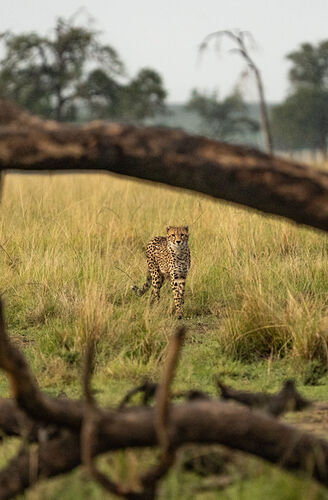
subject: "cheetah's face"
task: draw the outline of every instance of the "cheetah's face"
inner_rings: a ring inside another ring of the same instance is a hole
[[[167,229],[167,237],[168,245],[170,248],[176,252],[179,252],[187,246],[188,242],[189,233],[188,232],[188,226],[174,227],[176,226],[168,226]]]

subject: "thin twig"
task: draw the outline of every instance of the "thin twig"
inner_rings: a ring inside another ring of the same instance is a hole
[[[168,412],[171,384],[173,380],[182,345],[184,340],[186,330],[184,326],[181,326],[171,338],[168,350],[168,356],[161,383],[159,385],[156,394],[155,417],[155,425],[158,442],[162,450],[163,454],[167,453],[169,448],[168,425]]]
[[[121,268],[116,265],[113,266],[124,274],[134,283],[134,281],[132,277],[125,271],[121,269]]]
[[[93,362],[94,358],[95,342],[93,338],[88,342],[86,349],[83,372],[82,383],[84,396],[86,401],[89,406],[91,405],[95,406],[95,402],[90,386],[90,382],[91,376],[93,372]]]
[[[10,265],[13,269],[15,266],[15,262],[14,260],[7,251],[1,243],[0,245],[0,249],[5,253],[8,258],[10,262]],[[0,198],[1,196],[1,173],[0,175]]]
[[[131,499],[139,498],[139,492],[130,491],[125,487],[112,481],[96,467],[93,457],[96,453],[96,447],[99,424],[100,417],[95,398],[93,396],[90,381],[93,370],[94,350],[95,344],[94,339],[91,339],[86,348],[82,383],[85,403],[84,414],[81,430],[81,461],[88,473],[105,491],[120,497]]]
[[[143,393],[142,405],[145,406],[151,398],[155,395],[158,385],[155,383],[150,382],[147,380],[140,385],[131,389],[126,394],[122,399],[118,406],[119,411],[120,410],[124,408],[134,395],[139,393]]]
[[[97,481],[106,491],[119,495],[120,493],[120,488],[96,468],[93,458],[95,451],[95,444],[97,436],[97,425],[98,423],[96,402],[92,394],[90,381],[93,370],[94,348],[94,339],[91,339],[87,345],[85,356],[82,383],[85,403],[84,414],[81,430],[81,460],[89,475]]]

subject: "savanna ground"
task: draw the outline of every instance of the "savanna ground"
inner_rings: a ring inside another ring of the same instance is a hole
[[[216,395],[214,376],[220,374],[224,381],[240,389],[276,391],[286,378],[295,378],[301,393],[312,399],[327,401],[328,317],[328,239],[325,234],[266,217],[194,194],[107,175],[76,174],[52,176],[6,176],[0,210],[0,289],[5,301],[7,323],[13,339],[24,352],[41,386],[52,396],[63,392],[72,397],[81,396],[80,378],[84,347],[90,335],[97,338],[97,360],[93,382],[100,405],[116,404],[127,390],[147,377],[158,381],[168,339],[177,322],[172,314],[172,297],[168,283],[162,288],[162,302],[151,307],[148,295],[138,298],[129,290],[134,283],[141,285],[146,275],[144,248],[150,237],[164,233],[166,225],[189,225],[192,263],[187,282],[185,316],[188,333],[174,386],[174,390],[201,389]],[[222,492],[195,493],[201,480],[192,473],[183,472],[179,463],[162,485],[161,497],[167,499],[276,499],[328,499],[328,492],[312,484],[251,459],[249,480],[237,482]],[[26,494],[28,500],[43,499],[103,498],[104,494],[96,485],[84,479],[82,471],[78,471],[39,485]],[[99,460],[117,478],[125,477],[150,460],[150,452],[116,453],[109,465],[106,457]],[[0,462],[3,466],[17,446],[16,440],[2,447]],[[0,395],[9,395],[5,377],[0,374]]]

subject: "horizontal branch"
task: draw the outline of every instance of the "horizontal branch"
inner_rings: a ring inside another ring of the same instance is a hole
[[[328,174],[299,164],[270,156],[253,149],[221,143],[201,137],[191,136],[181,131],[159,128],[143,128],[104,122],[92,122],[84,126],[62,125],[55,122],[42,120],[20,111],[12,104],[0,100],[0,169],[8,171],[72,171],[77,170],[106,171],[193,190],[217,198],[241,204],[269,213],[286,217],[294,221],[328,231]]]
[[[0,474],[0,499],[9,498],[21,492],[40,478],[49,477],[69,471],[81,463],[80,437],[81,425],[85,416],[85,407],[81,401],[53,399],[43,394],[33,376],[24,357],[10,341],[5,329],[2,306],[0,300],[0,366],[8,375],[18,407],[10,400],[0,400],[0,411],[4,412],[0,419],[0,423],[7,435],[18,434],[20,426],[24,427],[26,437],[38,441],[39,445],[34,451],[21,451]],[[168,412],[168,419],[165,423],[164,447],[170,451],[188,443],[220,444],[255,455],[286,469],[305,472],[310,476],[328,487],[328,442],[281,423],[274,418],[259,412],[253,412],[246,406],[199,398],[177,405],[170,405]],[[128,448],[157,446],[159,442],[158,423],[158,410],[157,406],[122,409],[117,411],[95,408],[97,425],[93,430],[92,454]],[[167,379],[172,378],[171,370],[175,363],[177,352],[171,354],[172,366],[168,365]],[[45,430],[42,439],[39,430]],[[168,389],[164,389],[164,402]],[[56,426],[51,432],[51,425]]]
[[[172,405],[170,411],[170,442],[176,448],[188,443],[221,444],[233,449],[243,451],[264,459],[287,470],[305,473],[307,477],[315,479],[328,487],[328,442],[313,435],[308,434],[298,429],[280,422],[274,418],[235,403],[201,400],[197,400],[177,405]],[[34,474],[30,474],[30,460],[34,459],[29,451],[21,453],[10,462],[7,468],[0,472],[0,498],[11,498],[40,479],[50,477],[70,471],[81,463],[79,433],[75,431],[66,431],[63,435],[40,444]],[[146,406],[146,408],[133,408],[100,418],[96,437],[93,448],[94,454],[128,448],[157,446],[154,409]],[[10,494],[7,492],[10,485]]]
[[[250,407],[261,409],[272,415],[277,417],[288,411],[300,411],[312,404],[311,402],[305,399],[298,393],[292,380],[287,380],[284,384],[282,390],[275,394],[271,394],[263,392],[256,393],[242,390],[236,390],[224,384],[218,379],[217,384],[221,393],[221,399],[226,400],[230,399]]]

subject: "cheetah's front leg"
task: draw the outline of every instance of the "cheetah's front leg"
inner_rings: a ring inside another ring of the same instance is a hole
[[[171,276],[171,283],[173,294],[175,306],[176,311],[178,319],[182,319],[183,313],[182,309],[184,302],[185,285],[186,279],[185,277],[181,278],[178,278],[173,276],[172,278]]]

